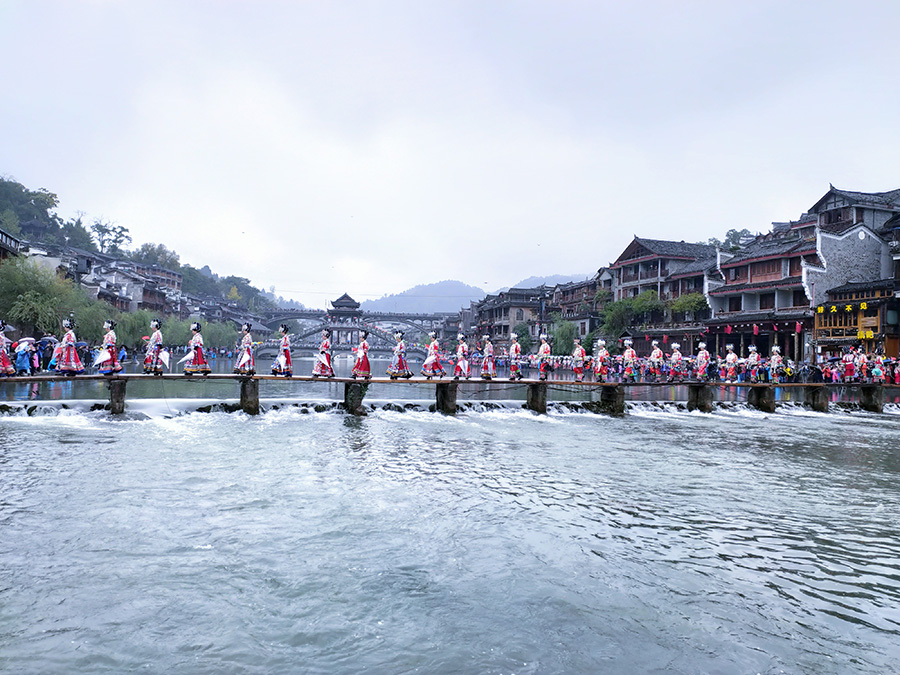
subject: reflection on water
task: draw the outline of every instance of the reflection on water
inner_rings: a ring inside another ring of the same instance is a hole
[[[748,672],[882,673],[895,671],[900,627],[900,469],[898,416],[798,411],[767,416],[738,405],[711,415],[687,413],[672,405],[634,404],[625,419],[556,411],[546,417],[506,408],[447,417],[421,412],[377,412],[365,418],[284,408],[256,417],[216,413],[122,421],[100,412],[0,418],[0,649],[9,672],[354,672]]]

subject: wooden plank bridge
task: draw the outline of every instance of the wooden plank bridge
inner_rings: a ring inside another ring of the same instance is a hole
[[[684,386],[688,389],[687,409],[711,412],[715,406],[717,389],[748,389],[747,401],[750,406],[766,412],[775,412],[776,389],[802,389],[806,405],[816,411],[827,412],[831,389],[848,388],[857,390],[860,408],[872,412],[883,413],[885,385],[869,383],[737,383],[688,381],[680,383],[658,382],[640,382],[636,383],[553,380],[544,381],[532,379],[513,380],[498,378],[490,380],[474,379],[427,379],[423,377],[401,378],[375,377],[365,380],[345,377],[317,378],[310,376],[293,376],[221,374],[197,375],[167,374],[162,375],[132,374],[103,375],[91,374],[73,376],[47,375],[0,377],[0,386],[6,383],[25,383],[91,381],[105,381],[109,389],[109,409],[114,414],[121,414],[125,411],[127,383],[143,381],[187,382],[194,381],[233,381],[240,386],[240,409],[253,416],[260,412],[259,385],[260,381],[277,381],[281,383],[342,383],[344,387],[343,407],[352,414],[366,415],[362,402],[370,385],[379,384],[403,385],[408,384],[435,386],[435,410],[445,414],[457,413],[457,394],[460,388],[474,388],[486,386],[527,387],[525,407],[537,413],[546,413],[548,387],[588,388],[600,392],[599,401],[592,402],[592,409],[614,416],[624,415],[626,394],[635,388]]]

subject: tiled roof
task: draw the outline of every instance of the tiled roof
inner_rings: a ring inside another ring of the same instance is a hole
[[[701,258],[687,263],[678,270],[671,273],[667,278],[670,279],[688,276],[694,276],[702,274],[711,269],[715,268],[717,263],[717,258],[714,256]]]
[[[777,280],[753,283],[735,284],[728,284],[709,291],[711,295],[726,295],[737,292],[742,291],[765,290],[778,288],[785,289],[797,287],[802,287],[802,282],[801,277],[787,277]]]
[[[871,193],[842,190],[830,185],[829,191],[821,198],[817,201],[809,211],[814,213],[821,203],[827,199],[829,195],[833,194],[842,197],[851,204],[860,204],[874,206],[879,206],[883,208],[900,208],[900,189],[877,193]]]
[[[770,239],[761,239],[735,252],[732,258],[722,262],[722,266],[726,267],[758,258],[767,258],[777,256],[784,256],[791,253],[798,253],[805,250],[815,250],[815,243],[811,240],[802,239],[797,236],[791,235],[783,237]]]
[[[894,289],[897,282],[893,279],[884,279],[875,281],[850,282],[838,287],[827,290],[826,293],[830,294],[835,293],[840,293],[853,292],[859,290],[890,290]]]
[[[707,257],[715,254],[715,247],[709,244],[689,243],[682,241],[674,241],[647,239],[635,237],[636,241],[653,253],[661,256],[691,258],[694,259],[702,257]]]

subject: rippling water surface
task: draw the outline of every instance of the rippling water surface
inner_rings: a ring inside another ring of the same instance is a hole
[[[117,420],[104,412],[0,417],[0,670],[19,673],[175,672],[446,673],[897,673],[900,645],[900,415],[816,414],[786,409],[770,416],[740,408],[705,416],[635,404],[623,420],[583,413],[537,416],[513,408],[447,417],[423,412],[377,412],[364,418],[286,408],[255,417],[218,413]]]

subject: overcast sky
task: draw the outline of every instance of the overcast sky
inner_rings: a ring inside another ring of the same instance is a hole
[[[176,249],[183,263],[249,278],[253,284],[317,307],[345,292],[362,300],[449,278],[493,290],[532,275],[590,273],[616,258],[635,235],[700,242],[733,228],[766,231],[772,221],[796,218],[826,192],[829,185],[861,191],[900,189],[900,38],[900,2],[744,2],[386,1],[357,2],[0,0],[0,173],[34,189],[45,187],[60,196],[60,216],[100,217],[130,228],[134,246],[151,241]]]

